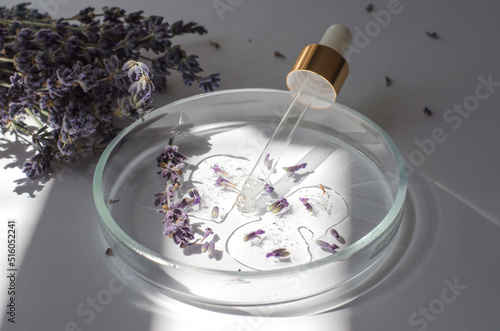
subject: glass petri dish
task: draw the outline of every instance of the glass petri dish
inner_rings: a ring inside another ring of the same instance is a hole
[[[394,143],[381,128],[363,115],[340,104],[323,100],[330,106],[309,110],[271,178],[292,206],[277,214],[265,213],[249,217],[241,215],[234,206],[239,187],[295,96],[292,92],[267,89],[241,89],[214,92],[184,99],[162,107],[123,130],[106,148],[96,167],[93,183],[94,201],[100,217],[102,232],[117,257],[134,272],[166,294],[177,299],[208,307],[250,311],[256,307],[273,306],[272,313],[309,313],[333,307],[352,299],[353,289],[370,278],[395,238],[402,217],[407,187],[406,172],[403,159]],[[198,238],[208,226],[215,230],[216,252],[211,256],[201,252],[199,243],[182,249],[163,233],[162,215],[156,213],[155,194],[165,189],[166,182],[158,173],[156,158],[172,137],[180,152],[188,157],[183,175],[183,186],[179,191],[197,188],[202,196],[202,206],[192,212],[191,224]],[[218,174],[212,168],[215,163],[224,169],[237,187],[227,190],[213,185]],[[279,172],[282,166],[302,163],[309,162],[303,172],[290,177]],[[266,257],[266,251],[286,247],[291,254],[285,258]],[[248,241],[241,240],[246,233],[258,229],[265,229],[265,234]],[[221,207],[221,216],[214,220],[207,215],[215,204]],[[318,239],[339,246],[332,252],[317,245]],[[298,202],[300,197],[307,198],[313,207],[313,213]],[[331,236],[330,229],[335,229],[341,238]]]

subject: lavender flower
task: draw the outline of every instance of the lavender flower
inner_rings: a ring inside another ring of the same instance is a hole
[[[213,255],[215,251],[215,243],[212,239],[209,244],[208,249],[209,256],[213,256]]]
[[[212,167],[212,168],[216,174],[219,173],[226,177],[228,177],[226,173],[216,164],[215,163]]]
[[[289,177],[293,176],[297,171],[306,167],[307,165],[307,163],[304,163],[293,166],[287,167],[283,167],[283,171],[284,169],[288,174]]]
[[[215,184],[217,186],[234,187],[237,185],[233,183],[232,183],[226,179],[220,176],[219,176],[216,181]]]
[[[220,87],[219,85],[220,79],[220,75],[221,74],[217,73],[216,74],[212,74],[206,77],[201,78],[199,81],[199,88],[204,90],[204,92],[210,92],[215,90],[213,89]]]
[[[324,241],[318,239],[317,241],[316,239],[316,244],[323,248],[332,252],[340,248],[335,244],[334,243],[330,244]]]
[[[265,191],[269,194],[273,193],[274,191],[274,187],[270,186],[267,182],[264,186]]]
[[[43,136],[33,140],[33,147],[39,151],[50,147],[50,155],[45,156],[52,162],[42,162],[44,166],[37,165],[41,157],[32,158],[26,162],[26,175],[33,178],[49,170],[51,165],[56,162],[74,165],[99,152],[111,141],[119,130],[116,125],[115,118],[125,116],[137,119],[152,111],[152,94],[156,87],[163,88],[167,85],[167,76],[175,71],[179,73],[188,87],[197,81],[202,89],[210,91],[219,86],[219,74],[211,74],[203,78],[197,56],[188,54],[179,46],[172,46],[172,38],[177,35],[188,33],[204,34],[206,30],[195,23],[178,21],[170,25],[158,16],[143,16],[142,12],[128,13],[118,7],[104,8],[102,15],[89,6],[70,19],[53,19],[48,16],[28,7],[28,3],[22,3],[11,8],[0,6],[0,85],[11,85],[11,89],[0,86],[0,129],[3,133],[16,131],[17,136],[30,138],[38,130],[26,125],[25,118],[32,117],[42,127],[48,127]],[[145,50],[156,54],[149,66],[137,60]],[[171,161],[179,169],[178,163]],[[170,176],[175,177],[175,170]]]
[[[340,236],[338,232],[334,229],[332,228],[330,231],[331,235],[335,238],[337,239],[341,237]]]
[[[284,208],[288,207],[289,205],[288,201],[287,201],[284,197],[279,200],[275,202],[269,206],[269,211],[273,212],[275,214],[279,212]]]
[[[203,237],[201,240],[202,241],[204,241],[209,235],[213,235],[214,233],[212,229],[208,227],[205,230]]]
[[[208,251],[209,256],[213,256],[213,255],[215,251],[215,242],[213,241],[209,241],[211,242],[206,242],[202,245],[201,250],[202,253],[204,253]]]
[[[299,198],[299,199],[304,205],[309,212],[313,212],[313,208],[309,202],[308,203],[309,198]]]
[[[214,206],[212,210],[212,218],[214,218],[214,219],[218,217],[219,215],[219,208],[218,206]]]
[[[201,252],[204,253],[208,250],[210,243],[211,242],[206,241],[208,242],[204,242],[201,248]]]
[[[39,176],[47,171],[50,166],[50,161],[51,157],[50,153],[50,149],[38,153],[34,155],[24,163],[23,167],[24,167],[23,171],[27,176],[28,178],[32,179]]]
[[[264,161],[264,165],[269,169],[270,169],[272,165],[272,161],[270,159],[270,154],[268,153],[265,157]]]
[[[260,229],[253,231],[244,236],[243,241],[245,241],[245,242],[253,239],[256,238],[265,233],[265,231]]]
[[[266,254],[266,258],[273,257],[285,257],[290,255],[290,252],[287,251],[286,248],[280,248],[275,250],[274,250],[271,252]]]

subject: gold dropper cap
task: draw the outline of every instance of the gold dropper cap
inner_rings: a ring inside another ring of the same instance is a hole
[[[287,86],[291,91],[316,96],[326,100],[335,101],[341,88],[345,81],[349,72],[349,67],[343,55],[347,49],[351,41],[351,34],[348,28],[342,25],[337,24],[328,28],[325,33],[319,44],[314,44],[306,46],[301,52],[287,77]],[[313,102],[312,108],[323,108],[328,106],[324,102],[318,101]]]

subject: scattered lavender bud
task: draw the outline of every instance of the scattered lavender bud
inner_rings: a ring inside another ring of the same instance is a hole
[[[216,179],[215,185],[218,186],[235,187],[236,185],[237,184],[232,183],[226,179],[220,176]]]
[[[211,240],[208,246],[208,250],[207,248],[209,255],[209,256],[213,256],[213,255],[215,251],[215,243],[212,239],[212,242]]]
[[[392,80],[387,76],[385,76],[386,87],[388,87],[392,84]]]
[[[437,32],[433,32],[431,33],[426,31],[425,33],[430,37],[434,39],[437,39],[438,37]]]
[[[210,45],[212,45],[215,49],[219,49],[220,48],[220,44],[216,42],[212,41],[209,41]]]
[[[274,54],[274,56],[280,58],[285,59],[285,56],[281,53],[277,51],[275,51]]]
[[[201,252],[204,253],[208,250],[210,243],[211,242],[206,241],[208,242],[204,242],[201,248]]]
[[[214,206],[212,210],[212,218],[214,219],[218,217],[219,215],[219,208],[218,206]]]
[[[205,230],[203,237],[201,240],[202,241],[204,241],[209,235],[213,235],[214,232],[213,231],[211,228],[207,227]]]
[[[304,205],[309,212],[313,212],[313,208],[309,202],[308,203],[309,198],[299,198],[299,199]]]
[[[290,252],[287,251],[286,248],[280,248],[275,250],[274,250],[271,252],[266,254],[266,258],[273,257],[285,257],[290,255]]]
[[[331,235],[335,238],[337,239],[341,236],[339,234],[336,230],[332,228],[330,231]]]
[[[275,214],[279,212],[284,208],[288,207],[289,205],[288,201],[287,201],[284,197],[279,200],[275,202],[269,206],[269,211],[273,212]]]
[[[215,172],[217,175],[217,173],[221,174],[226,177],[228,177],[226,173],[216,164],[215,163],[212,167],[212,168]]]
[[[269,194],[270,194],[274,191],[274,187],[270,186],[267,182],[264,186],[265,191]]]
[[[244,236],[243,241],[245,242],[253,239],[256,238],[265,233],[265,231],[260,229],[259,230],[253,231],[248,234]]]
[[[317,241],[316,239],[316,244],[323,248],[327,249],[333,252],[334,251],[340,248],[335,244],[334,243],[330,244],[324,241],[318,239]]]
[[[432,115],[432,111],[427,107],[425,107],[423,111],[423,112],[428,116]]]
[[[284,169],[288,174],[289,177],[293,176],[295,173],[297,171],[306,167],[307,165],[307,163],[303,163],[293,166],[287,167],[283,167],[283,171]]]
[[[271,168],[272,164],[270,158],[270,154],[268,153],[265,157],[264,161],[264,165],[269,169]]]

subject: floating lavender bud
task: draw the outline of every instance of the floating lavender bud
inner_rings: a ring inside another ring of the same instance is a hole
[[[299,199],[304,205],[309,212],[313,212],[313,208],[309,202],[308,203],[309,198],[299,198]]]
[[[272,194],[270,193],[274,192],[274,187],[273,187],[266,183],[264,187],[265,191],[269,194]]]
[[[285,257],[290,255],[290,252],[287,251],[286,248],[279,248],[267,254],[266,253],[266,258],[273,257]]]
[[[264,161],[264,165],[269,169],[270,169],[272,165],[271,162],[270,158],[270,154],[267,154],[265,157]]]
[[[218,217],[219,215],[219,208],[218,206],[214,206],[212,210],[212,218],[214,218],[214,219]]]
[[[330,244],[324,241],[318,239],[317,241],[316,239],[316,244],[323,248],[324,248],[333,252],[334,251],[340,247],[335,244],[334,243]]]
[[[234,187],[237,185],[233,183],[232,183],[226,179],[220,176],[221,177],[218,177],[215,183],[216,186],[223,186],[230,187]]]
[[[269,210],[275,214],[279,212],[284,208],[288,207],[289,205],[288,201],[287,201],[284,197],[270,205]]]
[[[283,171],[284,169],[288,174],[289,177],[293,176],[295,173],[297,171],[306,167],[307,165],[307,163],[303,163],[298,165],[287,167],[283,167]]]
[[[261,235],[265,233],[265,231],[260,229],[259,230],[253,231],[244,236],[243,241],[248,241],[260,236]]]
[[[210,243],[211,242],[206,241],[208,242],[204,242],[201,248],[201,252],[204,253],[208,250]]]
[[[212,229],[208,227],[205,230],[203,237],[201,240],[202,241],[203,241],[210,235],[214,233]]]
[[[334,229],[332,228],[330,231],[330,232],[334,238],[338,239],[340,236],[338,232]]]
[[[212,242],[211,240],[208,246],[208,250],[209,256],[212,256],[214,254],[215,250],[215,243],[212,239]]]
[[[212,169],[216,172],[214,173],[219,173],[226,177],[228,177],[226,173],[216,164],[215,163],[212,167]]]

